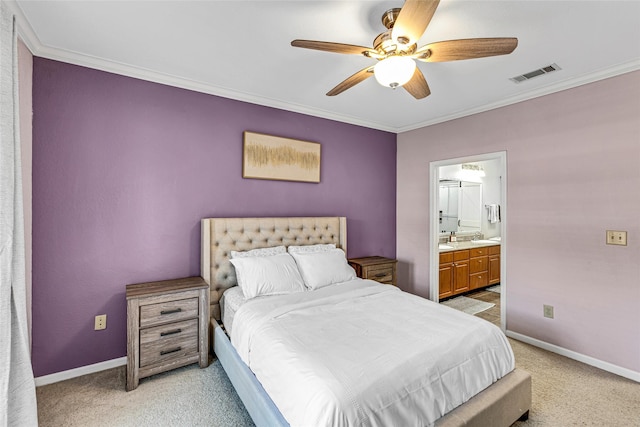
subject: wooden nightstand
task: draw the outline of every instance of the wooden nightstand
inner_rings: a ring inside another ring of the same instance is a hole
[[[358,277],[365,279],[375,280],[379,282],[392,285],[397,286],[396,279],[396,268],[397,260],[386,258],[379,256],[373,256],[369,257],[357,258],[348,259],[349,263],[355,270]]]
[[[208,361],[209,285],[200,277],[191,277],[180,279],[126,285],[127,313],[127,391],[135,389],[142,378],[193,363],[198,362],[202,368],[207,367]]]

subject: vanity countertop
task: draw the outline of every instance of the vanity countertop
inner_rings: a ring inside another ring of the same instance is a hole
[[[471,241],[449,242],[439,244],[439,251],[440,253],[453,251],[458,250],[463,250],[467,249],[499,245],[502,243],[499,241],[494,241],[482,240],[484,241],[473,243]]]

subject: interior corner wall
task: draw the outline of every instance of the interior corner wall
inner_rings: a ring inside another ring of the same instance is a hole
[[[408,132],[398,135],[397,204],[398,279],[416,293],[427,297],[429,290],[429,235],[429,164],[435,161],[501,151],[507,151],[507,185],[506,324],[508,330],[640,373],[640,262],[640,167],[640,70],[612,78],[494,110]],[[628,246],[605,245],[605,233],[607,229],[628,231]],[[543,303],[555,307],[555,319],[543,318]]]
[[[33,368],[37,377],[125,356],[126,352],[126,311],[125,288],[127,284],[200,275],[200,218],[220,216],[347,216],[348,257],[378,255],[395,258],[396,140],[395,134],[208,95],[34,57],[33,108]],[[250,131],[321,143],[321,182],[317,184],[242,178],[242,131]],[[94,316],[107,313],[107,330],[93,331]]]
[[[19,110],[22,177],[25,244],[25,275],[27,310],[27,321],[30,341],[32,336],[32,210],[32,111],[33,56],[22,40],[18,39]]]

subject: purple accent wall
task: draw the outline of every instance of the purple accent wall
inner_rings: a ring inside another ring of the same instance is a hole
[[[216,216],[346,216],[348,218],[348,257],[375,255],[395,257],[396,237],[396,138],[395,134],[231,100],[34,57],[33,107],[33,365],[35,377],[126,356],[125,284],[200,275],[200,218]],[[322,145],[321,184],[246,179],[242,179],[242,135],[245,130],[318,142]],[[108,318],[105,331],[93,331],[94,315],[106,313]]]

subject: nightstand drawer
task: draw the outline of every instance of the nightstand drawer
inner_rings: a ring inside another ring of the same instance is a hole
[[[357,276],[361,278],[373,280],[386,284],[396,285],[396,266],[397,260],[378,256],[369,256],[371,257],[353,258],[348,260],[350,266],[354,268]]]
[[[158,341],[167,341],[175,338],[192,337],[197,337],[198,329],[198,319],[192,319],[187,321],[177,322],[145,329],[140,331],[140,343],[143,345]]]
[[[152,364],[170,359],[179,358],[198,353],[198,318],[186,321],[173,323],[142,330],[140,332],[140,366],[144,367]]]
[[[387,265],[389,266],[371,267],[367,268],[366,273],[366,278],[377,281],[383,283],[393,283],[393,265]]]
[[[185,299],[154,304],[144,305],[140,307],[140,327],[144,327],[178,321],[185,319],[198,317],[198,298]]]

